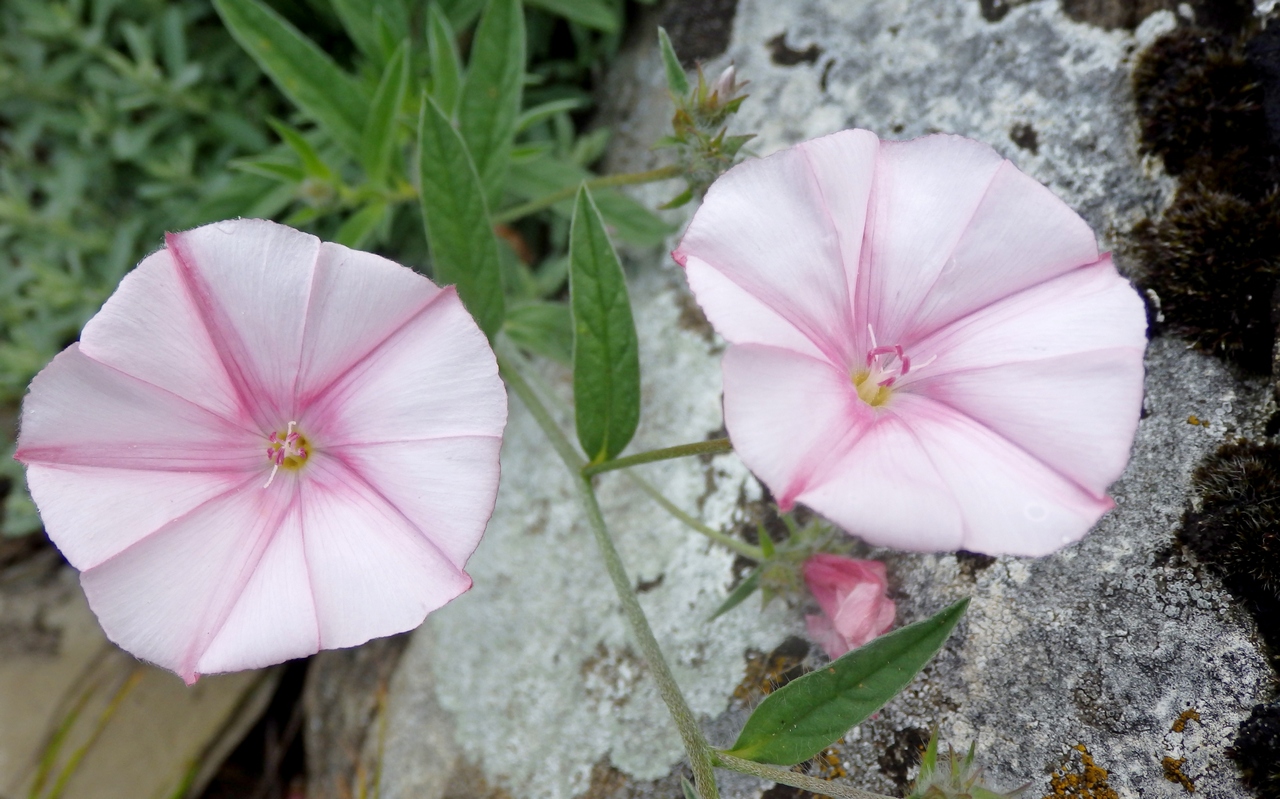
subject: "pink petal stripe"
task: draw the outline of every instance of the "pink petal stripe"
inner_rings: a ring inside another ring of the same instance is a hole
[[[316,237],[264,220],[241,219],[208,225],[165,237],[170,251],[244,407],[262,430],[269,430],[294,417],[294,383],[299,370],[303,331],[320,242]]]
[[[252,428],[252,421],[246,413],[194,304],[186,289],[170,251],[160,250],[145,259],[127,275],[99,312],[86,324],[79,341],[82,354],[143,381],[164,389],[244,427]]]
[[[352,445],[329,448],[325,451],[376,487],[381,496],[419,530],[460,570],[478,545],[494,506],[499,482],[499,454],[502,439],[496,437],[458,437],[423,441]]]
[[[904,343],[912,315],[942,273],[1004,160],[987,145],[957,136],[934,135],[903,142],[881,142],[874,180],[861,259],[855,315],[861,324],[848,327],[858,335],[861,353],[869,349],[865,329],[870,322],[880,344]]]
[[[303,338],[301,362],[295,390],[299,409],[310,405],[322,390],[335,381],[408,322],[442,293],[429,279],[382,257],[326,242],[320,246]]]
[[[174,671],[190,684],[199,676],[197,665],[223,625],[280,526],[295,495],[294,482],[283,479],[266,491],[254,483],[201,506],[80,575],[90,605],[110,639],[138,657]]]
[[[420,625],[426,615],[470,588],[470,578],[359,477],[333,458],[321,457],[308,465],[307,479],[300,482],[302,505],[302,530],[320,634],[322,648],[352,647],[373,638],[399,633]]]
[[[712,186],[673,256],[683,264],[693,255],[762,302],[805,334],[834,363],[849,364],[855,356],[845,333],[853,326],[849,301],[850,291],[841,261],[843,247],[853,247],[853,241],[844,242],[833,227],[832,218],[821,211],[825,206],[824,194],[805,154],[794,148],[733,167]],[[757,202],[755,197],[768,197],[769,202]],[[874,149],[869,149],[867,157],[874,158]]]
[[[398,441],[412,441],[463,436],[501,436],[506,420],[506,392],[497,374],[496,361],[489,344],[463,306],[454,289],[450,287],[330,387],[296,418],[319,448]]]
[[[1000,166],[956,246],[917,309],[912,313],[909,329],[903,333],[903,340],[916,340],[938,328],[1012,294],[1057,277],[1073,269],[1099,260],[1094,234],[1085,221],[1045,187],[1006,161]]]
[[[76,465],[150,471],[259,472],[264,462],[260,436],[167,391],[88,358],[75,343],[57,356],[33,381],[22,410],[17,459],[27,464]]]
[[[913,551],[951,551],[965,546],[965,519],[950,486],[933,464],[931,442],[922,441],[903,417],[889,411],[878,416],[874,425],[831,460],[796,499],[871,544]]]
[[[734,344],[759,344],[791,350],[814,359],[826,360],[826,356],[806,335],[781,315],[695,255],[690,254],[685,257],[684,266],[689,285],[710,323],[723,338]]]
[[[295,500],[261,557],[222,626],[199,659],[197,669],[202,675],[256,668],[315,653],[320,649],[319,630],[304,547],[300,503]]]
[[[28,486],[40,509],[42,521],[48,534],[72,566],[81,571],[93,568],[149,535],[207,503],[247,485],[262,485],[261,476],[239,472],[227,472],[138,471],[95,467],[33,464],[27,467]]]
[[[873,410],[859,399],[847,374],[828,363],[802,356],[795,352],[751,344],[730,346],[723,359],[725,421],[736,450],[744,462],[773,492],[781,508],[788,509],[820,473],[830,458],[842,452],[874,419]]]

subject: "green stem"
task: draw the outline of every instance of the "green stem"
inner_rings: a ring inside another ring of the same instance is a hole
[[[697,455],[712,454],[720,454],[731,452],[733,448],[729,438],[710,440],[652,450],[587,466],[582,471],[583,476],[590,477],[600,473],[653,462]]]
[[[647,481],[632,472],[627,475],[639,488],[670,514],[689,527],[730,550],[757,563],[765,561],[765,556],[761,548],[730,536],[703,523],[674,504],[655,487]]]
[[[820,795],[842,799],[893,799],[887,796],[780,768],[742,759],[717,751],[714,756],[717,766],[804,790]]]
[[[525,404],[571,473],[584,505],[590,525],[628,622],[679,732],[687,752],[701,799],[720,799],[713,772],[711,751],[665,659],[639,602],[631,586],[631,582],[606,526],[590,481],[581,474],[583,461],[533,389],[503,356],[498,355],[499,370],[505,381]]]
[[[627,185],[636,185],[678,177],[683,174],[682,167],[672,165],[641,172],[626,173],[604,176],[585,181],[585,185],[592,190]],[[506,224],[550,207],[560,202],[576,196],[579,186],[575,184],[534,200],[496,212],[492,216],[493,224]]]

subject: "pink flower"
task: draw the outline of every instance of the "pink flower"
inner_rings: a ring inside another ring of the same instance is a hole
[[[884,633],[891,629],[895,616],[895,603],[886,596],[887,581],[884,563],[872,560],[859,560],[820,552],[809,558],[802,567],[806,584],[822,609],[822,615],[806,615],[808,634],[834,659]]]
[[[1146,318],[1141,300],[1097,246],[1088,225],[1052,194],[982,143],[938,134],[906,142],[881,142],[869,131],[836,133],[736,167],[714,184],[673,256],[685,267],[690,286],[713,325],[730,343],[723,362],[725,420],[736,450],[786,510],[800,501],[871,543],[906,549],[1041,555],[1079,539],[1112,504],[1105,491],[1125,468],[1141,407]]]
[[[396,264],[267,221],[237,219],[167,236],[167,248],[145,258],[86,326],[79,342],[61,353],[34,379],[23,407],[18,452],[49,535],[80,574],[90,604],[110,639],[139,657],[175,671],[190,684],[201,674],[257,667],[406,630],[471,586],[463,566],[478,543],[495,502],[507,398],[490,347],[455,294]]]

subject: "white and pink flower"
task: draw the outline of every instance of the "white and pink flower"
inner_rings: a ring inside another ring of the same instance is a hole
[[[734,448],[785,509],[802,502],[871,543],[904,549],[1042,555],[1081,538],[1113,504],[1105,492],[1126,466],[1142,402],[1145,314],[1140,298],[1098,247],[1089,226],[1054,195],[983,144],[957,136],[936,135],[905,142],[883,142],[866,130],[848,130],[734,167],[712,186],[674,255],[711,323],[730,344],[723,361],[725,420]]]
[[[173,235],[127,277],[74,344],[55,358],[34,380],[23,407],[18,453],[49,535],[73,566],[108,637],[127,650],[193,682],[199,675],[257,667],[410,629],[471,585],[463,566],[477,545],[494,506],[499,475],[498,454],[507,411],[506,395],[487,341],[455,295],[400,265],[266,221],[237,219]]]
[[[806,615],[807,629],[811,638],[823,648],[830,658],[834,659],[886,632],[892,627],[896,612],[895,603],[886,595],[887,581],[885,565],[879,561],[854,559],[827,553],[818,553],[805,560],[803,574],[806,585],[822,610],[822,614]]]

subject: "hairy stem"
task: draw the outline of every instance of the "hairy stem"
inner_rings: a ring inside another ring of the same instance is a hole
[[[634,185],[675,178],[683,174],[682,168],[672,165],[642,172],[625,173],[603,176],[585,181],[585,185],[592,190],[627,185]],[[572,185],[534,200],[496,212],[492,216],[493,224],[506,224],[550,207],[560,202],[575,197],[580,186]]]
[[[530,385],[504,357],[498,355],[500,374],[529,409],[572,475],[587,514],[588,520],[627,619],[648,666],[681,736],[695,777],[695,783],[701,799],[719,799],[711,762],[711,751],[673,675],[634,592],[624,566],[609,533],[589,479],[582,475],[584,460],[577,452]]]
[[[719,454],[731,452],[733,448],[729,439],[723,438],[706,441],[690,443],[643,452],[622,458],[618,458],[587,466],[581,472],[586,478],[600,473],[659,461],[704,454]]]
[[[703,523],[674,504],[654,486],[636,474],[628,472],[626,476],[666,511],[684,524],[715,542],[744,557],[757,563],[764,561],[765,556],[761,548],[730,536]]]
[[[893,799],[884,795],[813,777],[781,768],[739,758],[717,751],[714,756],[717,766],[747,774],[775,782],[837,799]]]

